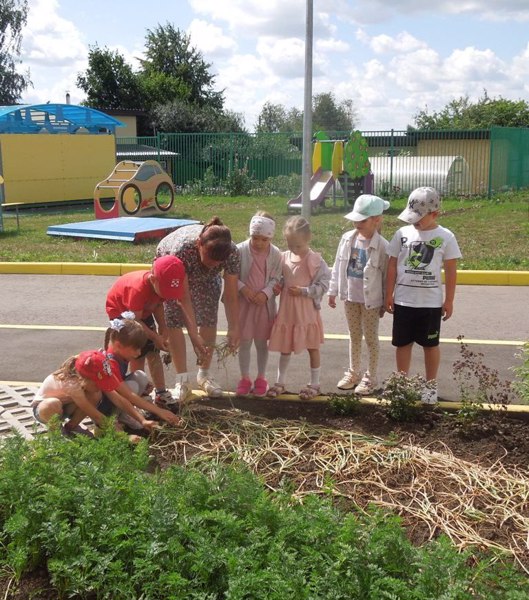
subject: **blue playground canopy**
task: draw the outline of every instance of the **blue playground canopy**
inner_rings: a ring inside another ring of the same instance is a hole
[[[122,122],[97,110],[83,106],[66,104],[33,104],[27,105],[0,106],[0,134],[7,133],[74,133],[84,131],[92,134],[115,133],[116,127],[124,127]]]

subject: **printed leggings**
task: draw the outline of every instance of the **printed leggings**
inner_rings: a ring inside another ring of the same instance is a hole
[[[361,353],[362,337],[365,338],[368,350],[368,369],[371,376],[376,378],[378,368],[379,354],[379,340],[378,335],[380,316],[380,308],[367,309],[363,303],[345,301],[344,305],[346,318],[348,325],[350,338],[349,351],[349,367],[351,371],[362,375],[361,360]]]

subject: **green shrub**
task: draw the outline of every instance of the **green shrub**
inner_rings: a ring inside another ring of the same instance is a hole
[[[417,405],[421,400],[421,393],[426,384],[424,378],[418,375],[410,377],[402,373],[392,373],[386,380],[383,386],[384,390],[382,396],[388,403],[388,415],[393,419],[397,421],[407,421],[413,419],[417,413]]]

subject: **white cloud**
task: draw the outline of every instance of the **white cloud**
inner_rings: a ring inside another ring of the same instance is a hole
[[[385,34],[374,36],[370,41],[370,45],[373,51],[377,54],[400,53],[406,53],[426,48],[427,44],[406,32],[402,32],[393,37]]]
[[[35,0],[32,4],[28,14],[27,24],[23,32],[22,59],[30,66],[34,64],[53,66],[70,65],[85,59],[88,50],[82,40],[82,34],[73,23],[58,16],[57,12],[58,4],[57,0]]]
[[[328,0],[330,5],[327,10],[333,10],[343,18],[357,24],[384,23],[400,16],[411,18],[415,16],[427,16],[432,17],[444,15],[460,15],[490,21],[505,21],[509,20],[524,21],[529,20],[529,6],[526,0],[441,0],[433,4],[420,0],[394,0],[390,3],[385,0],[357,0],[353,3],[343,0]]]
[[[191,44],[207,55],[212,55],[219,57],[230,54],[237,49],[237,44],[234,39],[225,35],[220,27],[214,25],[203,20],[198,19],[194,19],[191,23],[188,29],[191,39]]]

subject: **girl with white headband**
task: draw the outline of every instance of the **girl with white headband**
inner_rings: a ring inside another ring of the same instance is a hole
[[[241,340],[239,351],[239,359],[241,378],[237,387],[237,395],[244,396],[251,394],[261,397],[266,395],[268,388],[266,373],[268,358],[268,341],[272,324],[276,313],[274,286],[279,283],[281,275],[281,251],[271,242],[275,232],[275,222],[272,216],[260,210],[250,221],[249,232],[250,238],[237,245],[240,256],[240,272],[238,285],[240,301],[239,321]],[[257,376],[253,383],[250,375],[250,355],[252,343],[255,344],[257,356]]]

